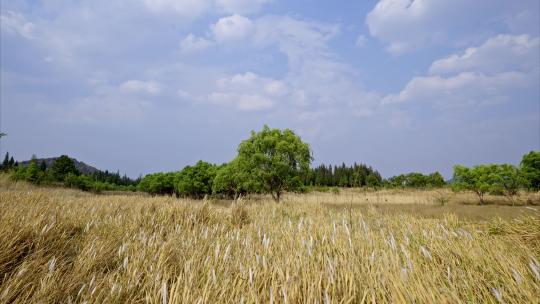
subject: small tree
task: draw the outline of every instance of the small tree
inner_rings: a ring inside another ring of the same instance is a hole
[[[536,191],[540,190],[540,151],[531,151],[523,156],[520,166],[521,171],[522,175],[526,181],[528,188]]]
[[[9,168],[9,152],[6,152],[5,157],[2,163],[1,169],[7,171]]]
[[[427,186],[436,188],[445,186],[446,183],[442,175],[441,175],[438,171],[431,174],[427,177]]]
[[[248,192],[252,192],[259,188],[258,186],[253,184],[249,177],[249,170],[241,166],[241,164],[237,157],[235,159],[217,169],[215,178],[213,179],[212,192],[216,194],[223,194],[235,200],[236,201],[240,195]]]
[[[207,195],[212,193],[212,184],[216,174],[216,166],[203,161],[199,161],[193,166],[187,166],[179,173],[175,188],[178,195],[186,197],[191,197],[200,199]]]
[[[526,184],[526,180],[520,172],[519,169],[514,166],[507,164],[503,164],[498,166],[497,170],[496,181],[505,196],[507,196],[514,206],[515,202],[515,197],[518,193],[520,188]]]
[[[75,166],[73,160],[66,155],[62,155],[54,161],[54,162],[51,166],[49,173],[53,180],[57,181],[61,181],[63,182],[67,174],[72,173],[78,175],[79,173]]]
[[[178,176],[178,172],[170,172],[168,173],[159,173],[149,174],[142,178],[138,185],[139,190],[154,195],[162,194],[171,195],[175,193],[175,182]]]
[[[261,131],[256,133],[252,130],[251,137],[240,144],[238,150],[238,161],[242,167],[247,171],[251,184],[260,186],[259,190],[264,193],[270,193],[275,201],[278,203],[283,192],[287,190],[294,191],[300,189],[302,185],[300,176],[308,170],[312,159],[311,152],[308,144],[304,143],[294,132],[288,129],[283,130],[275,129],[271,129],[265,125]]]
[[[471,169],[457,164],[454,168],[454,179],[453,190],[470,190],[477,194],[481,204],[485,204],[484,195],[490,192],[497,191],[499,186],[498,167],[497,165],[482,165],[476,166]]]
[[[37,184],[40,183],[44,176],[44,174],[39,168],[36,157],[34,155],[26,169],[25,174],[24,180]]]

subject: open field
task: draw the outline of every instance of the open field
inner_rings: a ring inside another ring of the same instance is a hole
[[[71,190],[36,188],[23,183],[14,184],[2,177],[0,181],[0,303],[83,303],[142,303],[376,303],[538,303],[540,296],[540,208],[537,194],[523,194],[518,204],[530,203],[526,206],[510,206],[494,197],[494,205],[478,206],[473,194],[454,194],[448,191],[388,191],[370,192],[343,190],[339,194],[319,193],[286,196],[283,204],[262,198],[244,201],[238,204],[135,195],[95,195]],[[440,205],[440,195],[449,198],[444,206]]]

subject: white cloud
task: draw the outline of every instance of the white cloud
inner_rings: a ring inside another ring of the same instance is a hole
[[[145,81],[133,80],[129,80],[119,85],[120,91],[126,93],[143,93],[153,95],[157,95],[161,93],[162,89],[162,85],[154,81]]]
[[[243,74],[238,74],[218,79],[216,83],[217,90],[209,95],[209,101],[218,105],[233,107],[239,110],[246,111],[251,111],[269,109],[275,106],[279,100],[284,101],[284,97],[289,94],[289,88],[284,82],[277,80],[263,77],[251,72],[247,72]]]
[[[262,6],[272,1],[273,0],[216,0],[216,4],[218,8],[222,9],[225,13],[240,14],[247,14],[259,12]]]
[[[517,70],[521,71],[528,70],[534,67],[538,67],[540,37],[533,38],[528,35],[510,36],[512,35],[499,35],[489,39],[485,43],[478,47],[468,48],[463,54],[455,54],[446,58],[433,62],[429,70],[431,74],[447,74],[473,70],[485,73],[494,73],[512,70]]]
[[[5,31],[11,34],[18,34],[28,39],[33,39],[34,35],[35,25],[32,23],[27,21],[25,17],[12,11],[7,11],[6,14],[0,15],[0,28]]]
[[[180,46],[182,51],[187,53],[204,50],[205,49],[209,47],[213,44],[213,42],[209,40],[202,37],[197,37],[192,34],[190,34],[184,38],[180,43]]]
[[[398,94],[386,96],[382,102],[386,104],[400,102],[429,102],[440,108],[448,108],[475,105],[486,105],[509,101],[517,93],[525,90],[537,88],[539,81],[539,37],[532,38],[527,35],[512,36],[506,35],[500,35],[491,38],[479,46],[466,49],[463,53],[452,55],[446,58],[434,61],[429,70],[430,75],[414,77],[408,83]]]
[[[359,35],[356,41],[355,46],[359,48],[361,48],[365,46],[367,41],[367,37],[366,39],[365,35]]]
[[[493,20],[508,20],[509,31],[515,30],[520,34],[526,33],[537,34],[538,18],[534,23],[532,18],[518,18],[519,14],[528,16],[531,11],[538,8],[538,1],[531,0],[525,1],[500,1],[478,0],[473,1],[465,0],[442,1],[380,0],[372,11],[367,15],[366,22],[371,35],[387,43],[387,51],[394,54],[399,54],[411,51],[426,45],[437,44],[450,44],[454,46],[461,46],[481,41],[493,35]],[[521,24],[512,27],[510,23]],[[523,27],[524,21],[528,26]]]
[[[213,25],[211,27],[212,32],[215,39],[219,42],[227,42],[240,40],[249,36],[249,35],[253,30],[253,22],[249,18],[239,15],[235,14],[230,16],[221,18]]]
[[[230,92],[231,93],[218,92],[214,92],[209,95],[209,99],[211,102],[219,105],[233,107],[241,111],[254,111],[263,110],[271,108],[275,105],[275,102],[269,98],[256,94],[245,94]]]
[[[531,84],[527,74],[515,72],[506,72],[490,76],[488,75],[470,72],[464,72],[457,75],[448,77],[436,76],[414,77],[398,95],[388,95],[383,101],[384,103],[405,102],[430,102],[440,107],[447,108],[470,105],[498,103],[498,102],[507,101],[510,95],[509,91],[521,88]]]

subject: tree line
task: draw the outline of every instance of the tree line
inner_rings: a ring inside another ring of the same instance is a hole
[[[83,174],[77,170],[73,160],[66,155],[62,155],[54,161],[50,167],[43,161],[38,161],[34,155],[28,165],[21,165],[14,161],[13,157],[9,158],[9,153],[7,153],[0,169],[3,171],[8,171],[12,173],[11,178],[18,181],[27,181],[37,185],[61,185],[86,191],[90,191],[97,192],[109,190],[136,191],[140,179],[132,180],[125,175],[121,177],[119,172],[115,173],[111,173],[107,171],[99,171],[88,174]]]
[[[235,199],[242,195],[253,193],[269,194],[278,202],[285,191],[305,192],[314,187],[430,188],[445,187],[447,183],[439,172],[428,174],[414,172],[382,179],[378,171],[364,164],[333,166],[324,164],[311,168],[312,155],[309,145],[305,143],[291,130],[270,129],[266,124],[260,132],[252,131],[250,137],[239,144],[236,157],[228,163],[217,165],[202,161],[178,171],[154,173],[135,180],[130,179],[117,173],[99,172],[86,175],[79,173],[70,158],[64,155],[57,159],[50,168],[33,158],[28,166],[21,166],[7,153],[1,169],[13,171],[12,178],[39,184],[55,183],[88,191],[117,190],[143,191],[153,195],[172,195],[199,199],[210,195],[226,198]],[[513,200],[521,188],[536,191],[540,190],[540,152],[532,151],[523,156],[519,167],[507,164],[496,164],[480,165],[470,168],[459,165],[455,166],[453,177],[450,183],[454,191],[469,190],[477,194],[482,204],[485,194],[505,195]]]
[[[508,164],[490,164],[478,165],[470,168],[460,165],[455,165],[454,170],[452,189],[455,191],[468,190],[474,192],[478,197],[481,204],[485,204],[485,194],[505,195],[514,205],[516,196],[522,188],[532,191],[540,191],[540,152],[536,151],[531,151],[523,156],[519,167]]]

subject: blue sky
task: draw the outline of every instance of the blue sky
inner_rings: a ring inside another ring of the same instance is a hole
[[[467,0],[294,1],[266,0],[51,0],[43,1],[1,0],[0,77],[1,129],[9,135],[2,139],[2,154],[8,151],[20,160],[66,154],[103,169],[125,172],[132,177],[152,172],[177,170],[200,159],[216,163],[226,162],[234,157],[238,143],[266,123],[271,127],[294,129],[311,146],[316,163],[361,162],[373,166],[385,177],[410,171],[431,172],[437,170],[449,178],[454,164],[470,165],[493,162],[518,163],[525,152],[540,149],[540,98],[539,1]]]

